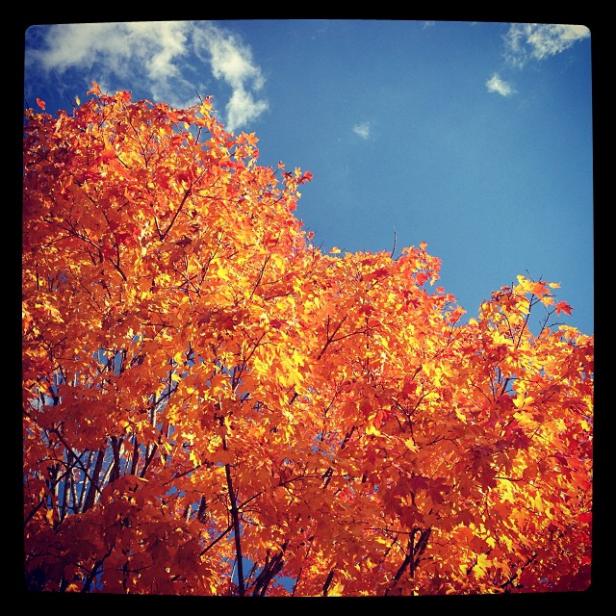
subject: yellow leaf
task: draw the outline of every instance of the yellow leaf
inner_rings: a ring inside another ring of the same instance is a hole
[[[455,412],[455,413],[457,417],[461,422],[466,424],[467,422],[466,416],[460,411],[456,407]]]
[[[513,401],[515,407],[519,409],[527,406],[531,404],[534,400],[535,399],[531,396],[525,397],[524,395],[520,393]]]
[[[371,423],[369,423],[365,431],[366,434],[369,435],[381,436],[381,432]]]
[[[406,439],[405,438],[404,443],[407,448],[414,453],[417,453],[419,450],[417,446],[412,439]]]
[[[475,575],[479,580],[486,576],[486,570],[490,564],[489,560],[484,553],[477,556],[477,562],[473,570]]]
[[[507,536],[502,534],[499,538],[500,542],[504,543],[509,551],[511,551],[513,547],[513,543],[511,539]]]
[[[523,293],[527,292],[529,290],[531,283],[532,285],[531,281],[524,277],[525,276],[518,275],[517,278],[519,285],[519,290]]]
[[[512,344],[511,340],[502,335],[499,331],[495,331],[493,332],[492,333],[492,339],[494,343],[494,344],[499,345],[508,345],[507,346]]]
[[[512,482],[503,479],[500,483],[499,487],[503,502],[509,502],[514,503],[514,494]]]
[[[216,435],[211,438],[209,443],[208,446],[208,451],[213,454],[222,443],[222,438],[218,435]]]
[[[227,270],[221,265],[220,264],[216,270],[216,275],[219,279],[229,281],[230,279]]]
[[[199,108],[199,111],[202,115],[207,116],[211,112],[212,108],[212,103],[211,99],[207,98],[202,101],[202,102]]]
[[[201,462],[199,456],[193,451],[191,451],[189,458],[195,467],[199,465]]]

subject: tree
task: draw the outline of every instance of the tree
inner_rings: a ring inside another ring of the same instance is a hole
[[[370,595],[508,592],[583,589],[589,585],[592,449],[593,340],[571,327],[550,323],[553,314],[570,313],[570,305],[554,300],[555,284],[521,277],[483,303],[477,318],[461,324],[462,309],[438,286],[439,260],[421,246],[406,248],[396,260],[388,253],[322,253],[293,213],[308,173],[259,166],[255,134],[230,135],[212,115],[210,100],[184,111],[145,101],[132,102],[129,92],[106,95],[94,84],[89,99],[70,114],[27,111],[24,147],[23,285],[23,409],[26,578],[30,589],[127,593],[245,595]],[[543,307],[546,315],[536,335],[529,325],[530,315]]]

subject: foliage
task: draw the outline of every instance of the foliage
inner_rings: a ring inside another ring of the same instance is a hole
[[[133,102],[127,91],[107,96],[94,85],[89,99],[68,114],[27,111],[24,148],[23,319],[23,412],[26,575],[30,589],[159,594],[354,595],[481,593],[583,589],[589,585],[592,451],[593,340],[571,327],[549,323],[552,314],[571,313],[571,306],[554,298],[556,284],[522,278],[495,293],[466,324],[453,297],[437,286],[439,260],[427,253],[425,244],[405,249],[396,260],[389,253],[322,253],[293,213],[308,173],[259,166],[255,134],[229,135],[212,115],[210,99],[187,111],[145,101]],[[530,314],[543,306],[546,314],[537,335],[529,327]]]

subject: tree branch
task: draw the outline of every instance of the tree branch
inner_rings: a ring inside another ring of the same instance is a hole
[[[335,568],[332,568],[329,573],[324,583],[322,591],[323,596],[327,596],[329,589],[335,573]]]
[[[233,522],[215,539],[202,550],[199,555],[201,557],[206,553],[223,538],[233,529]]]
[[[184,206],[187,200],[191,193],[192,186],[186,190],[179,206],[175,212],[167,228],[160,237],[160,240],[163,241],[166,237],[173,226],[177,218]]]
[[[224,466],[228,492],[231,506],[231,514],[234,532],[234,537],[237,561],[238,579],[238,591],[240,596],[244,596],[245,592],[242,555],[241,536],[241,531],[238,508],[231,475],[230,465],[228,463]]]

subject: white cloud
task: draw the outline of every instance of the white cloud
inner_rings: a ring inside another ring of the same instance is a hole
[[[227,129],[232,130],[243,125],[256,118],[268,108],[267,100],[256,98],[255,93],[261,90],[264,84],[264,79],[261,70],[254,62],[250,48],[241,42],[235,35],[212,24],[205,24],[193,33],[193,43],[196,54],[203,60],[209,60],[215,78],[224,80],[232,89],[232,94],[226,106],[227,116]]]
[[[202,83],[196,83],[190,66],[184,61],[193,51],[200,60],[208,65],[214,78],[225,82],[232,90],[226,106],[226,128],[235,130],[256,118],[268,108],[267,101],[255,95],[265,85],[261,70],[253,60],[251,50],[237,36],[210,22],[171,22],[146,22],[67,24],[40,27],[42,46],[26,49],[26,67],[37,64],[47,71],[61,75],[71,68],[87,71],[87,78],[127,88],[138,86],[144,89],[155,99],[179,106],[195,103],[198,90],[204,91]]]
[[[436,22],[437,21],[424,21],[423,24],[422,29],[424,29],[435,26]]]
[[[370,135],[370,126],[369,122],[363,122],[357,124],[353,126],[353,132],[363,139],[365,140],[369,139]]]
[[[590,36],[590,31],[586,26],[580,25],[545,24],[511,24],[509,29],[505,36],[505,57],[510,64],[522,68],[530,59],[539,60],[561,53],[569,48],[576,42]]]
[[[500,77],[496,72],[485,83],[486,87],[489,92],[496,93],[504,97],[511,96],[515,92],[511,84],[500,78]]]
[[[126,23],[66,24],[50,26],[44,30],[44,48],[27,50],[27,64],[38,63],[46,70],[61,74],[72,68],[83,69],[93,72],[95,65],[101,77],[138,78],[161,90],[171,78],[181,78],[177,63],[180,56],[185,55],[188,24],[181,22],[134,22]]]
[[[264,100],[256,100],[252,93],[248,92],[243,87],[239,87],[234,90],[232,95],[226,106],[227,114],[227,127],[232,131],[235,127],[244,126],[256,118],[268,108],[268,103]]]

